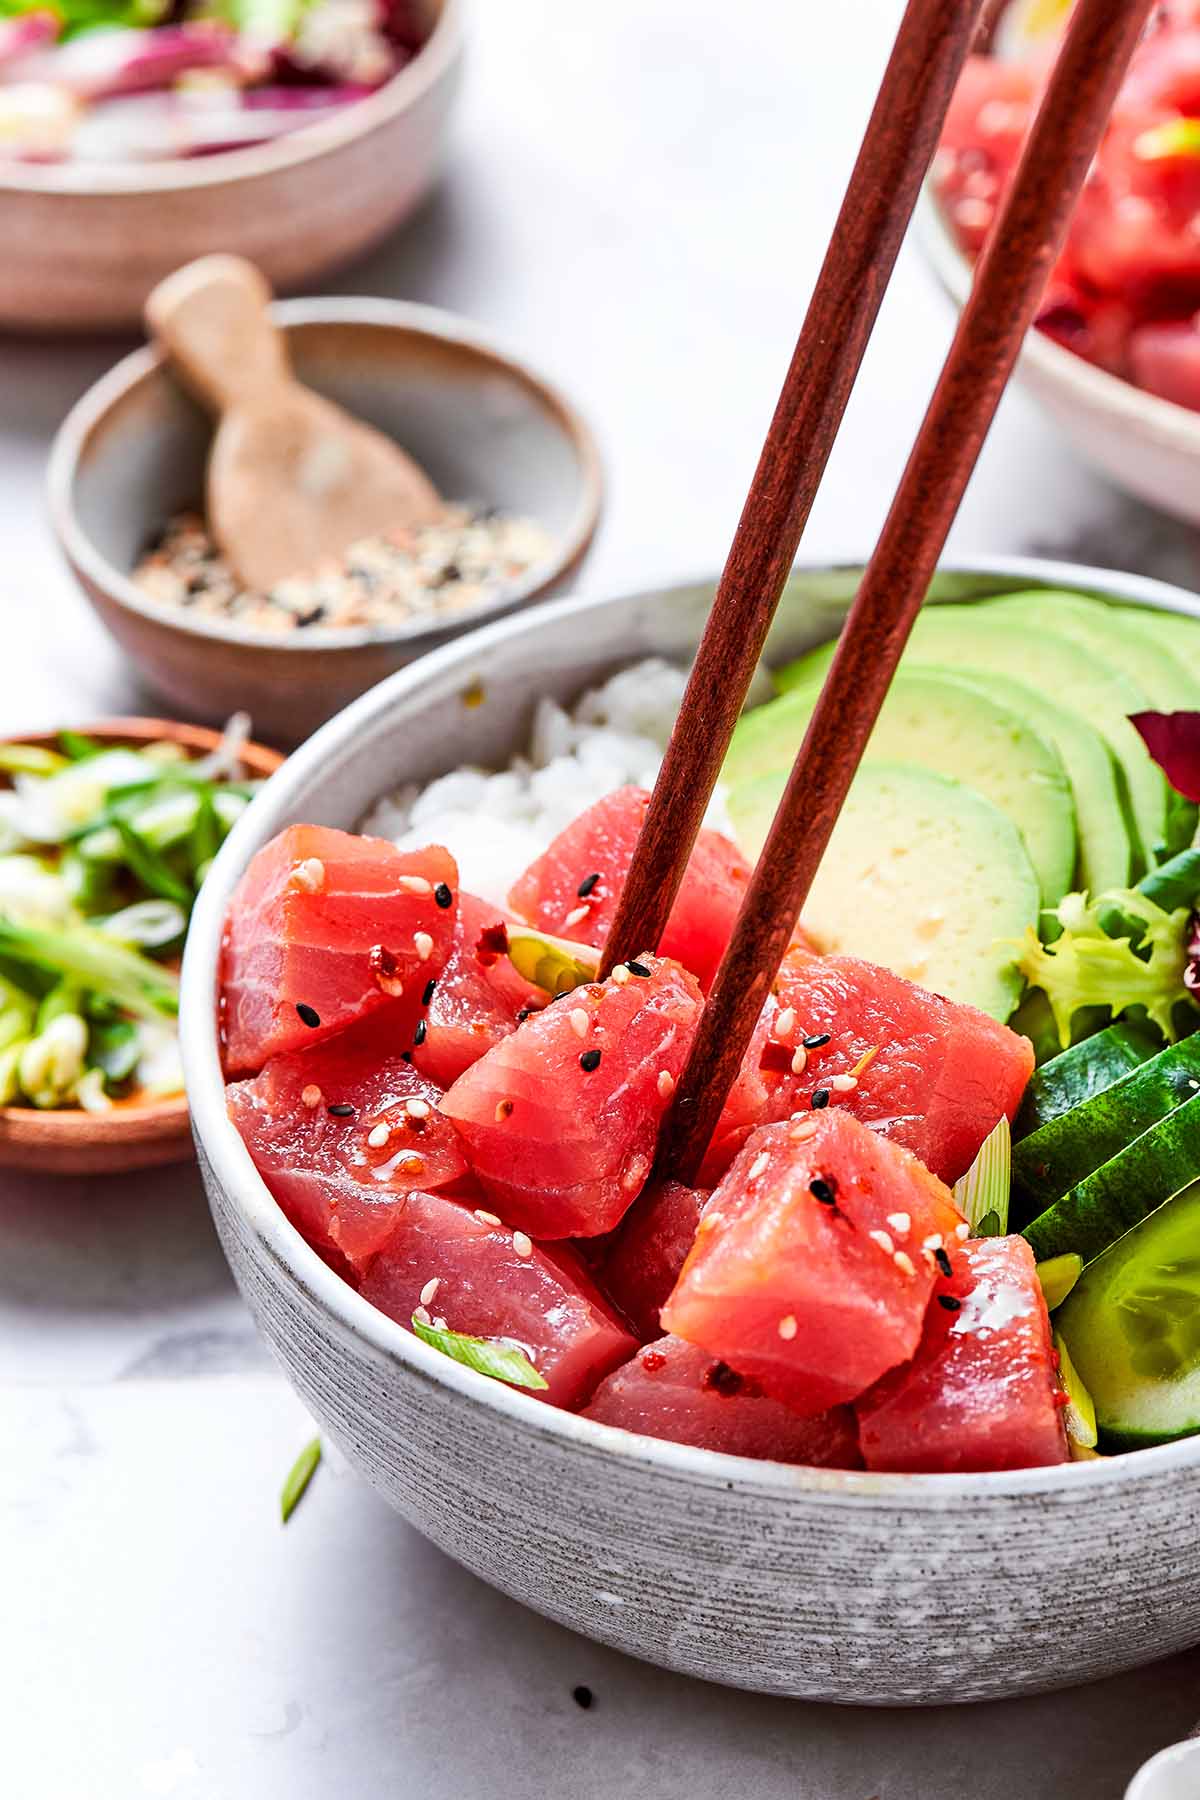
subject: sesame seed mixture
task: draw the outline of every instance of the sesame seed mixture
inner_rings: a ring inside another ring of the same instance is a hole
[[[176,515],[142,557],[131,577],[145,598],[159,605],[273,634],[355,628],[389,630],[415,620],[430,620],[470,609],[502,593],[548,559],[554,547],[550,534],[535,520],[462,505],[447,505],[437,523],[359,541],[348,550],[343,564],[281,581],[265,594],[244,589],[213,543],[203,520],[194,512]]]

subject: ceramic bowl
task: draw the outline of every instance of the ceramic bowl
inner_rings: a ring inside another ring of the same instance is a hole
[[[267,145],[187,160],[121,165],[0,165],[0,328],[46,331],[110,329],[137,325],[147,293],[174,268],[210,251],[237,253],[257,263],[277,289],[294,288],[355,257],[406,217],[426,194],[438,170],[462,62],[462,0],[423,0],[432,31],[422,51],[383,88],[337,116]]]
[[[1193,1800],[1200,1791],[1200,1739],[1193,1739],[1165,1748],[1143,1766],[1126,1791],[1125,1800]]]
[[[278,636],[150,603],[129,578],[138,557],[174,511],[200,507],[211,424],[179,386],[156,349],[145,348],[124,359],[83,396],[62,425],[52,449],[48,475],[52,521],[69,563],[99,616],[151,685],[190,714],[219,722],[239,708],[249,711],[260,736],[294,743],[382,677],[472,625],[555,589],[579,568],[598,520],[602,488],[598,455],[588,428],[562,396],[469,324],[436,309],[390,301],[322,299],[278,303],[274,309],[300,378],[392,436],[414,454],[447,498],[487,503],[540,520],[554,541],[550,557],[497,600],[454,614],[438,627],[416,621],[388,633],[362,628]]]
[[[182,1096],[146,1100],[135,1093],[102,1115],[78,1109],[46,1110],[17,1106],[0,1106],[0,1165],[55,1174],[97,1174],[121,1172],[185,1161],[192,1155],[187,1104]],[[152,718],[116,718],[78,727],[85,735],[112,745],[138,746],[167,739],[181,745],[195,758],[215,749],[221,734],[204,728]],[[269,777],[283,760],[277,752],[257,743],[246,743],[240,752],[244,769],[253,777]],[[56,747],[57,732],[27,733],[5,741]],[[8,785],[7,777],[0,777],[0,785]]]
[[[182,1016],[185,1068],[202,1170],[221,1239],[258,1325],[323,1431],[406,1518],[467,1568],[551,1618],[658,1665],[761,1691],[854,1703],[916,1704],[993,1698],[1078,1682],[1173,1651],[1200,1638],[1200,1542],[1187,1525],[1200,1501],[1200,1438],[1132,1456],[1008,1474],[905,1476],[819,1471],[740,1459],[644,1438],[561,1412],[453,1364],[370,1306],[307,1247],[270,1198],[224,1108],[214,1000],[223,913],[236,880],[255,850],[290,821],[315,820],[352,828],[398,768],[417,781],[466,760],[492,765],[525,741],[536,696],[571,697],[621,664],[652,653],[686,662],[694,651],[713,592],[708,583],[622,598],[554,603],[489,627],[422,660],[361,699],[298,751],[237,824],[203,889],[184,963]],[[1017,559],[944,569],[934,587],[938,597],[966,599],[1007,589],[1066,585],[1200,616],[1196,600],[1160,584],[1061,564]],[[798,572],[789,585],[767,647],[769,663],[797,655],[838,630],[860,570]]]
[[[1017,377],[1045,409],[1080,456],[1100,470],[1114,484],[1153,505],[1191,523],[1200,523],[1200,413],[1148,393],[1084,360],[1035,329],[1026,336],[1017,367]],[[972,265],[957,244],[940,206],[927,184],[917,212],[918,239],[941,284],[960,311],[972,284]]]

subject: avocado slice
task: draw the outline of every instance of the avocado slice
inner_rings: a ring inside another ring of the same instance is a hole
[[[920,766],[871,762],[859,767],[803,911],[804,926],[822,950],[856,955],[882,965],[941,994],[974,1005],[1002,1020],[1010,1014],[1023,984],[1011,961],[1016,942],[1038,917],[1039,884],[1018,829],[996,805],[962,783]],[[737,842],[749,858],[759,856],[787,777],[782,770],[738,782],[726,795]]]
[[[1189,710],[1200,704],[1200,678],[1193,679],[1177,656],[1142,631],[1138,617],[1131,609],[1116,607],[1072,591],[1040,590],[1002,596],[986,603],[989,614],[1027,619],[1038,630],[1044,625],[1082,645],[1128,673],[1145,691],[1154,710]]]
[[[994,672],[1025,682],[1056,707],[1065,705],[1091,723],[1111,748],[1124,786],[1135,873],[1139,874],[1149,861],[1149,848],[1162,839],[1168,794],[1164,777],[1151,760],[1128,715],[1150,707],[1145,690],[1123,671],[1067,638],[1041,626],[1032,631],[1022,620],[989,614],[989,603],[927,605],[917,618],[906,654],[909,662],[948,664],[957,669],[973,668],[985,677]],[[832,642],[812,651],[791,666],[780,684],[793,687],[824,676],[836,647]]]
[[[1182,666],[1195,684],[1200,688],[1200,618],[1148,608],[1130,608],[1129,612],[1141,631],[1169,651]]]
[[[1075,809],[1070,783],[1060,753],[1014,711],[977,689],[958,683],[949,671],[903,670],[893,682],[866,751],[867,759],[922,766],[961,779],[1006,812],[1020,831],[1039,881],[1043,906],[1053,906],[1070,890],[1076,863]],[[790,769],[821,690],[810,684],[746,714],[737,727],[723,773],[726,784]]]

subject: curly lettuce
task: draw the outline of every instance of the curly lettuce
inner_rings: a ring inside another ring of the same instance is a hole
[[[1054,911],[1062,932],[1053,942],[1043,944],[1031,926],[1020,943],[1016,965],[1031,987],[1043,990],[1049,1003],[1062,1048],[1070,1046],[1072,1019],[1081,1008],[1108,1007],[1114,1016],[1140,1005],[1170,1043],[1178,1037],[1176,1009],[1181,1002],[1196,1006],[1188,984],[1191,909],[1185,905],[1168,912],[1136,889],[1118,889],[1090,898],[1086,893],[1068,894]],[[1128,936],[1110,935],[1101,920],[1110,925],[1116,922],[1135,929],[1136,947]]]

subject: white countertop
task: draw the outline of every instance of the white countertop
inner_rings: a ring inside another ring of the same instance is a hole
[[[925,1713],[858,1713],[726,1693],[647,1669],[544,1623],[460,1572],[398,1520],[347,1471],[327,1462],[286,1532],[277,1523],[277,1489],[310,1427],[258,1344],[214,1239],[194,1170],[85,1182],[3,1176],[0,1196],[0,1792],[17,1800],[319,1800],[338,1792],[445,1800],[534,1800],[534,1796],[779,1800],[1118,1799],[1138,1762],[1195,1722],[1200,1653],[1088,1690],[996,1706]],[[608,461],[612,503],[579,587],[593,593],[715,570],[722,558],[894,27],[899,1],[614,0],[586,15],[559,0],[490,0],[475,7],[473,52],[454,153],[443,188],[408,229],[336,287],[429,300],[476,316],[568,386],[597,426]],[[42,472],[49,438],[68,404],[125,346],[112,343],[0,343],[4,731],[147,705],[61,568],[42,516]],[[1051,551],[1200,584],[1198,541],[1104,487],[1070,458],[1021,393],[1007,398],[953,537],[959,550]],[[949,336],[951,317],[913,250],[903,257],[804,548],[807,556],[863,553],[878,525]],[[578,1682],[595,1690],[586,1713],[570,1697]]]

